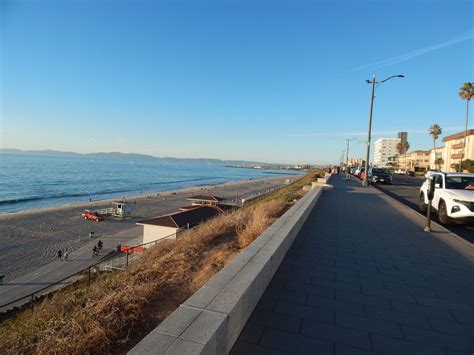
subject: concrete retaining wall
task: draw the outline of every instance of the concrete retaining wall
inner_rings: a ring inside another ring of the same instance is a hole
[[[144,354],[226,354],[231,350],[246,323],[304,223],[312,210],[322,192],[322,188],[313,188],[297,203],[293,206],[261,235],[238,255],[224,268],[209,281],[140,342],[128,353],[133,355]]]

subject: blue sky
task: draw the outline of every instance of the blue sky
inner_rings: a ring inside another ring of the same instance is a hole
[[[366,139],[370,86],[364,82],[374,74],[380,79],[400,72],[407,78],[391,80],[377,87],[374,109],[373,139],[396,136],[396,131],[407,130],[412,149],[429,149],[432,143],[426,131],[431,124],[439,123],[448,135],[463,130],[465,103],[458,98],[458,89],[464,82],[473,81],[474,13],[472,1],[445,0],[355,1],[229,1],[123,1],[101,0],[25,1],[3,0],[0,4],[1,79],[0,146],[4,148],[68,150],[82,152],[107,151],[137,152],[161,156],[202,157],[300,163],[338,163],[345,145],[345,138]],[[352,142],[351,155],[364,155],[365,144]]]

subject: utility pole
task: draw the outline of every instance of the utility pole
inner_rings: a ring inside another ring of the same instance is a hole
[[[368,125],[368,129],[367,148],[366,152],[365,171],[363,185],[363,186],[367,187],[368,185],[368,176],[369,162],[370,154],[371,132],[372,120],[374,93],[376,80],[375,79],[375,75],[373,75],[371,83],[372,83],[371,97],[370,102],[369,118]]]
[[[375,84],[380,84],[385,82],[393,78],[404,78],[404,75],[397,74],[399,75],[394,75],[387,78],[379,82],[376,81],[375,75],[373,75],[372,80],[366,80],[366,83],[372,84],[371,96],[370,105],[369,115],[368,128],[368,133],[367,146],[365,166],[365,173],[364,180],[362,185],[366,187],[368,186],[368,174],[370,154],[371,132],[372,123],[373,105],[375,86]]]
[[[465,155],[466,145],[467,134],[468,126],[469,108],[469,99],[470,101],[469,97],[466,101],[467,105],[466,111],[465,128],[463,144],[463,149],[459,165],[459,172],[461,172],[463,171],[462,166],[463,159]]]

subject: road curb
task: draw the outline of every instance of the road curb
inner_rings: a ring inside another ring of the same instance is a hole
[[[421,219],[426,220],[426,215],[423,214],[408,206],[402,202],[391,196],[382,189],[372,185],[369,187],[375,189],[382,193],[396,205],[402,207],[408,211],[413,215],[418,218],[423,218]],[[448,229],[442,225],[431,219],[431,224],[444,231],[451,236],[462,242],[464,244],[471,248],[474,248],[474,244],[466,240],[454,232]],[[437,233],[432,231],[431,233]]]

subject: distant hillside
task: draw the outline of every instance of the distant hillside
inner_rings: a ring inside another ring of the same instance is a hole
[[[25,155],[50,156],[73,157],[86,157],[98,159],[120,160],[139,161],[137,160],[148,161],[158,161],[164,163],[180,163],[187,164],[198,163],[218,165],[240,165],[247,164],[270,165],[276,165],[267,163],[235,160],[226,160],[202,158],[184,158],[162,157],[157,157],[149,155],[132,153],[110,152],[103,152],[83,154],[74,152],[69,152],[50,150],[30,150],[10,149],[4,148],[6,149],[0,149],[0,154]]]

